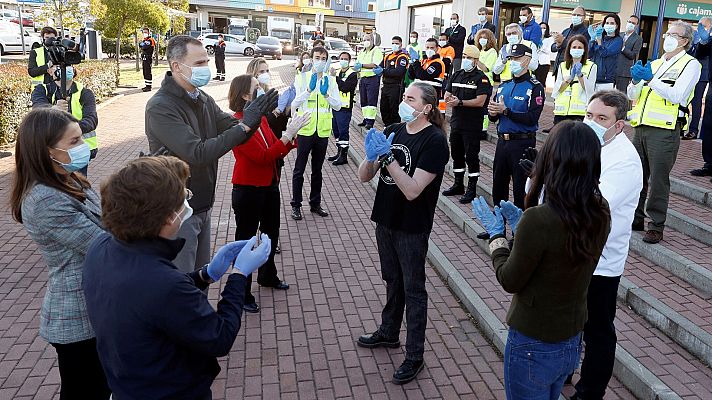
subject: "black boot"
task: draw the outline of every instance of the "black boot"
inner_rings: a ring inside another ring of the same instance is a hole
[[[327,158],[327,162],[328,161],[332,162],[336,160],[341,156],[342,148],[337,143],[337,150],[336,154]]]
[[[461,195],[465,193],[464,183],[464,172],[455,172],[454,184],[448,189],[442,192],[443,196],[448,196]]]
[[[458,200],[462,204],[469,204],[475,199],[476,195],[476,190],[478,178],[477,176],[468,177],[468,183],[467,188],[463,196]]]
[[[338,158],[334,161],[333,161],[332,165],[338,166],[339,165],[343,165],[348,163],[348,146],[343,146],[339,148]]]

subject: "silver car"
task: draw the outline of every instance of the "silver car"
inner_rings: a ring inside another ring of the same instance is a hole
[[[223,34],[226,45],[225,50],[226,54],[241,54],[247,56],[253,56],[255,53],[255,45],[242,40],[235,35],[227,34]],[[214,48],[218,42],[218,33],[210,33],[199,36],[198,38],[203,44],[209,55],[214,55],[215,52]]]

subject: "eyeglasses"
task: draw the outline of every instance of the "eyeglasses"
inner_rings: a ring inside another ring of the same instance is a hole
[[[663,38],[672,37],[678,39],[686,39],[686,37],[680,34],[674,33],[665,33],[663,36]]]
[[[186,188],[186,200],[189,201],[193,198],[193,192],[189,189]]]

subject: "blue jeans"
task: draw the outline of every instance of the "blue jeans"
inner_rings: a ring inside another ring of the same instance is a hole
[[[582,350],[581,333],[558,343],[549,343],[529,337],[510,327],[505,349],[504,362],[504,372],[506,396],[508,400],[526,399],[531,400],[557,400],[568,375],[572,374],[578,364]]]

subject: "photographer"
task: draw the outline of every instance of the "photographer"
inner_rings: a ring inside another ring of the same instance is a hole
[[[58,34],[54,28],[50,27],[44,27],[41,31],[41,36],[43,41],[43,45],[32,50],[28,61],[28,73],[31,77],[33,86],[44,83],[49,83],[53,81],[54,72],[57,68],[57,66],[53,65],[46,47],[47,40],[56,38]]]
[[[98,151],[98,143],[95,130],[98,124],[98,115],[96,109],[96,102],[94,93],[80,83],[73,81],[77,74],[77,69],[73,66],[66,66],[66,84],[65,88],[66,98],[62,98],[60,88],[61,70],[57,69],[52,82],[36,85],[32,93],[32,108],[49,107],[69,112],[79,121],[83,139],[90,149],[91,159],[95,158]],[[87,176],[88,165],[78,171]]]

